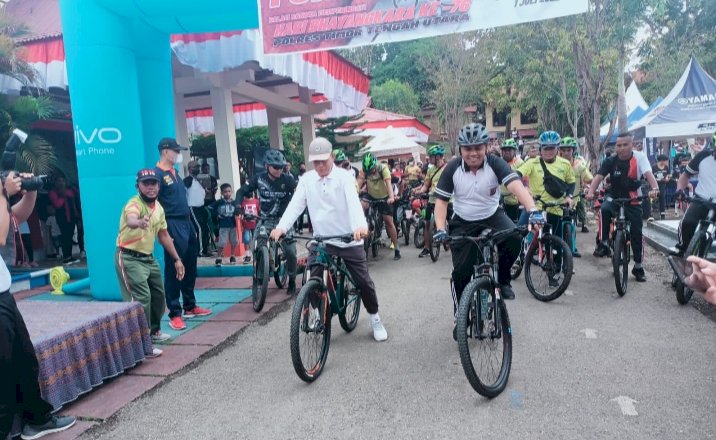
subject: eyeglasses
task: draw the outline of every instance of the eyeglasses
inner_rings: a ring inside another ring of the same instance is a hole
[[[284,166],[269,165],[269,167],[273,168],[275,170],[279,171],[284,169]]]

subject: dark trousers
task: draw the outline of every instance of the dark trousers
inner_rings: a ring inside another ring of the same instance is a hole
[[[290,279],[295,279],[297,268],[297,258],[296,241],[290,232],[289,232],[282,241],[282,246],[286,260],[286,269]],[[273,230],[278,223],[278,219],[270,219],[266,220],[265,219],[259,221],[256,226],[256,230],[260,229],[262,225],[267,228],[268,233]],[[255,256],[255,249],[253,249],[254,254]]]
[[[76,225],[75,219],[68,221],[62,212],[55,216],[61,233],[61,245],[63,254],[63,258],[67,259],[72,257],[73,243],[73,236],[75,231]]]
[[[643,220],[642,218],[643,214],[641,205],[629,205],[625,207],[625,218],[630,223],[631,241],[632,252],[636,263],[642,263],[642,247],[643,243],[642,234]],[[609,230],[612,217],[618,215],[617,206],[605,199],[601,206],[602,236],[602,240],[606,240],[610,239],[607,235]]]
[[[170,318],[182,315],[182,304],[179,299],[181,293],[184,310],[192,310],[196,305],[196,301],[194,291],[197,269],[198,241],[196,232],[192,223],[188,218],[167,218],[168,232],[172,238],[177,252],[182,260],[185,268],[185,275],[182,281],[176,280],[176,270],[171,256],[165,249],[164,254],[165,265],[164,272],[165,296]]]
[[[505,213],[508,217],[511,220],[515,223],[519,222],[520,214],[520,210],[519,205],[511,205],[505,204],[503,208],[504,208]]]
[[[41,397],[38,379],[39,367],[35,352],[26,326],[12,295],[7,291],[0,293],[0,439],[5,439],[10,432],[15,414],[22,414],[24,420],[36,424],[43,424],[48,421],[53,407]]]
[[[474,272],[474,266],[477,260],[479,248],[470,242],[458,241],[450,244],[453,264],[452,278],[454,290],[453,294],[454,310],[456,312],[462,292],[470,281]],[[463,220],[455,214],[450,221],[450,235],[461,235],[478,236],[484,229],[489,228],[495,231],[499,231],[514,228],[515,224],[509,218],[501,207],[491,216],[483,220],[471,222]],[[510,269],[520,252],[520,237],[513,237],[504,241],[500,246],[501,251],[498,262],[498,283],[502,285],[511,285]]]
[[[665,214],[666,210],[666,185],[662,183],[658,184],[659,189],[658,202],[659,206],[659,210],[660,214]]]
[[[198,253],[203,255],[208,252],[209,234],[209,214],[208,209],[203,206],[198,207],[191,207],[191,212],[192,210],[194,228],[198,237],[201,237],[200,245]]]
[[[22,243],[22,247],[24,251],[24,255],[22,255],[22,259],[19,259],[20,262],[34,262],[34,253],[31,238],[31,234],[27,233],[23,233],[21,236]]]
[[[705,219],[709,210],[709,205],[698,199],[694,199],[689,205],[680,223],[678,231],[679,233],[679,241],[676,246],[683,252],[685,252],[692,238],[700,220]]]
[[[352,278],[360,292],[360,295],[364,306],[369,314],[374,314],[378,313],[378,301],[374,283],[369,275],[365,251],[363,246],[354,246],[343,248],[327,244],[326,250],[329,255],[340,257],[344,262]],[[311,277],[322,277],[322,267],[314,267],[311,272]],[[311,254],[308,262],[309,266],[316,258]]]

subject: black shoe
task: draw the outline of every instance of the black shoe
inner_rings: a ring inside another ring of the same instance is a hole
[[[583,233],[587,233],[590,232],[587,226],[585,225],[583,225],[581,229],[582,234]]]
[[[560,284],[559,280],[557,275],[549,275],[548,277],[548,281],[549,287],[554,288],[558,288]]]
[[[581,253],[577,250],[573,251],[573,257],[577,258],[581,258],[582,257]]]
[[[418,254],[419,258],[424,258],[422,257],[428,256],[430,255],[430,251],[427,249],[423,249],[419,255]]]
[[[236,258],[232,256],[231,256],[229,260],[230,265],[231,264],[235,264],[236,262]]]
[[[647,280],[645,274],[645,272],[643,268],[636,268],[636,267],[632,269],[632,273],[638,282],[646,282]]]
[[[501,285],[500,288],[501,293],[501,297],[506,300],[511,300],[515,299],[515,294],[510,285]]]
[[[610,251],[608,246],[602,243],[600,243],[596,248],[593,254],[593,256],[600,258],[609,256],[610,255]]]
[[[394,258],[392,258],[396,261],[401,259],[401,255],[399,250],[397,249],[396,248]]]
[[[457,326],[455,323],[452,334],[454,341],[457,341]]]
[[[222,265],[222,260],[221,258],[217,258],[215,261],[215,266],[219,267],[220,266]]]
[[[293,296],[296,292],[296,284],[295,279],[289,279],[288,284],[287,291],[287,295]]]
[[[661,213],[660,216],[660,220],[665,220],[666,216],[665,217],[665,213]]]
[[[75,424],[77,418],[70,416],[52,416],[47,423],[40,425],[27,424],[22,430],[21,437],[24,440],[32,440],[40,438],[46,435],[63,431],[70,428]]]

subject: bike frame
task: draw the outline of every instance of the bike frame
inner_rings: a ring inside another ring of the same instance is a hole
[[[355,286],[356,284],[347,269],[343,260],[339,257],[331,256],[327,251],[323,243],[313,241],[309,243],[309,248],[314,242],[316,247],[311,251],[315,256],[315,260],[308,266],[309,274],[316,267],[321,267],[322,271],[322,276],[312,276],[308,279],[318,280],[321,284],[322,290],[328,293],[331,310],[332,314],[338,314],[344,312],[348,305],[355,301],[360,301],[359,296],[350,300],[345,307],[341,307],[344,294],[343,289],[343,285],[337,283],[340,273],[344,276]]]
[[[573,227],[572,226],[571,249],[572,253],[576,252],[577,249],[576,244],[576,211],[569,207],[564,205],[563,210],[563,215],[559,225],[560,238],[564,236],[564,225],[567,223],[571,223]]]

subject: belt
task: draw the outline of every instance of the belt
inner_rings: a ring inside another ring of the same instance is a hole
[[[150,257],[153,255],[151,254],[147,254],[129,249],[128,248],[118,247],[118,250],[123,253],[136,258],[143,258]]]

